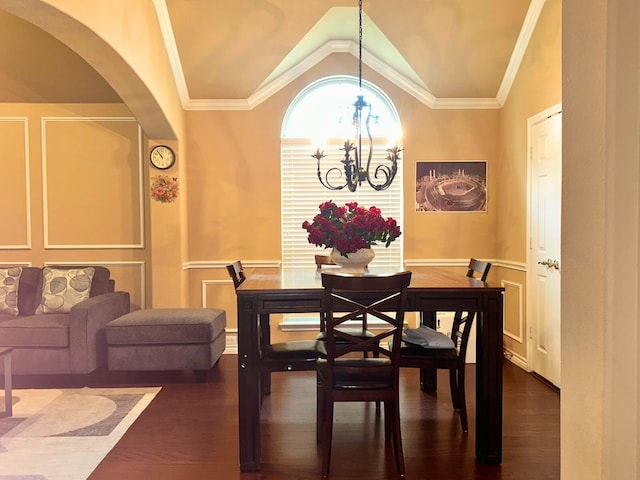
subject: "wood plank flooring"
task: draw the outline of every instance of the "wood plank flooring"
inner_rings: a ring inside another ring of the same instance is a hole
[[[134,479],[173,480],[188,479],[235,480],[320,479],[321,451],[315,441],[315,378],[312,372],[277,373],[273,375],[271,396],[266,398],[262,406],[262,471],[253,473],[239,472],[238,456],[237,356],[224,354],[219,363],[210,372],[206,383],[195,383],[191,372],[99,372],[87,377],[16,377],[15,388],[91,385],[161,385],[163,389],[93,473],[90,480]],[[474,365],[469,365],[467,378],[470,431],[467,436],[461,432],[458,415],[452,411],[447,372],[439,372],[439,393],[420,392],[417,369],[403,369],[401,381],[401,417],[407,479],[462,480],[470,479],[551,480],[560,479],[559,393],[506,360],[504,375],[503,465],[499,466],[483,466],[475,463],[475,384]],[[343,404],[337,405],[330,478],[336,480],[359,479],[378,480],[396,478],[391,447],[384,442],[383,419],[373,404]]]

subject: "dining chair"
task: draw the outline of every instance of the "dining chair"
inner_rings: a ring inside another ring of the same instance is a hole
[[[391,440],[398,474],[404,475],[404,461],[401,436],[399,406],[399,357],[404,315],[407,299],[407,289],[410,283],[411,271],[388,275],[357,275],[323,272],[321,276],[324,289],[324,312],[326,331],[326,358],[317,360],[317,423],[318,437],[323,449],[322,472],[323,478],[329,475],[333,430],[334,402],[359,402],[380,401],[384,404],[385,440]],[[340,328],[342,324],[366,314],[383,321],[386,325],[372,338],[351,335]],[[371,358],[363,358],[358,354],[365,351],[373,351],[379,356]],[[387,342],[391,343],[391,348],[386,348]]]
[[[258,319],[260,331],[259,340],[259,348],[261,360],[261,393],[268,396],[271,391],[271,372],[310,371],[316,369],[316,361],[320,356],[324,356],[324,343],[317,340],[299,340],[271,343],[270,338],[269,314],[260,314]],[[236,289],[244,282],[246,278],[241,261],[237,260],[226,267]]]
[[[422,326],[416,329],[406,330],[400,350],[400,367],[407,367],[441,369],[449,369],[450,390],[454,410],[459,412],[462,430],[468,433],[468,419],[466,405],[465,376],[466,358],[467,347],[474,320],[477,314],[476,312],[469,312],[455,311],[450,335],[446,335],[428,327]],[[485,282],[492,264],[472,258],[469,263],[467,277],[474,277],[479,274],[479,280]]]
[[[485,282],[491,268],[492,264],[488,262],[475,259],[476,258],[471,258],[468,266],[467,277],[476,277],[476,273],[480,275],[480,280]]]
[[[333,261],[329,255],[317,254],[315,256],[315,261],[317,270],[321,270],[321,268],[325,265],[336,265]]]

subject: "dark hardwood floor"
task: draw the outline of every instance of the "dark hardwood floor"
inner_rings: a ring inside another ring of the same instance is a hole
[[[237,360],[236,355],[224,355],[210,373],[206,383],[195,383],[191,372],[98,372],[88,377],[15,377],[14,388],[66,386],[162,385],[162,390],[90,477],[94,480],[132,479],[194,479],[233,480],[320,479],[321,451],[315,441],[315,378],[313,372],[278,373],[273,376],[271,396],[266,398],[262,406],[262,472],[245,473],[239,472],[238,455]],[[452,411],[447,372],[439,372],[439,393],[435,394],[420,392],[417,369],[404,369],[401,380],[401,415],[407,479],[461,480],[474,479],[552,480],[560,477],[559,393],[506,360],[504,370],[504,403],[503,462],[501,466],[480,466],[474,461],[475,427],[474,365],[469,366],[467,379],[470,432],[466,435],[461,432],[458,416]],[[372,404],[341,404],[336,406],[336,414],[330,478],[335,480],[358,479],[378,480],[396,478],[391,448],[384,443],[383,420]]]

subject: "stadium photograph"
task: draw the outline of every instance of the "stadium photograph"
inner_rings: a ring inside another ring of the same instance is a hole
[[[487,202],[486,161],[425,161],[416,163],[416,212],[486,212]]]

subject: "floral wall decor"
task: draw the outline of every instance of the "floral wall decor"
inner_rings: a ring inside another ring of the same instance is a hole
[[[179,189],[177,177],[170,177],[167,175],[158,175],[151,178],[151,185],[150,189],[152,198],[157,201],[164,203],[173,203],[177,198]]]

